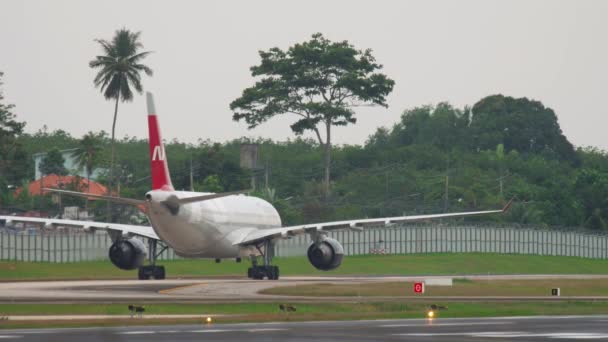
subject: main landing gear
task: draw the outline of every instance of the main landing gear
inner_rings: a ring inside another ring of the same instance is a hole
[[[147,280],[153,278],[158,280],[165,279],[165,270],[164,266],[157,266],[156,263],[157,258],[167,249],[167,245],[163,245],[161,250],[157,254],[157,248],[158,240],[152,239],[148,239],[149,261],[150,265],[144,266],[140,266],[138,269],[138,276],[139,280]]]
[[[263,265],[258,265],[257,256],[251,256],[252,266],[248,270],[248,278],[259,280],[266,278],[270,280],[279,280],[279,267],[270,265],[274,251],[274,247],[270,240],[265,240],[262,245],[256,245],[256,247],[262,256]],[[263,251],[261,248],[263,245]]]

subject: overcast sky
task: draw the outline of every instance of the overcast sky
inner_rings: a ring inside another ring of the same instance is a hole
[[[473,104],[482,97],[496,93],[539,100],[556,111],[563,132],[577,147],[590,145],[608,149],[606,134],[608,82],[608,1],[427,1],[102,1],[32,1],[2,0],[0,4],[0,70],[5,72],[3,91],[7,102],[15,104],[18,119],[27,122],[27,132],[34,132],[46,124],[51,130],[63,129],[78,137],[90,130],[111,130],[113,103],[106,101],[92,83],[95,72],[88,67],[88,62],[101,52],[94,38],[111,39],[115,30],[123,27],[140,32],[145,49],[155,51],[144,62],[154,70],[154,77],[143,79],[145,89],[154,93],[165,139],[196,142],[199,138],[224,141],[243,136],[260,136],[282,141],[293,135],[288,127],[294,117],[276,118],[254,130],[247,130],[245,124],[232,121],[229,103],[254,82],[248,68],[259,62],[258,51],[277,46],[284,49],[295,43],[309,39],[312,33],[321,32],[331,40],[347,40],[360,49],[371,48],[386,74],[397,82],[388,100],[389,108],[357,108],[358,124],[337,130],[333,138],[338,143],[361,144],[380,126],[390,126],[399,120],[400,113],[406,108],[446,101],[460,107]],[[137,96],[133,102],[120,105],[116,135],[145,137],[147,133],[144,96]]]

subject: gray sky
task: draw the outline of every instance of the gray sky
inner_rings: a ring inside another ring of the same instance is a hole
[[[27,122],[27,131],[32,132],[46,125],[52,130],[61,128],[78,137],[90,130],[110,130],[114,104],[105,100],[92,83],[95,72],[88,67],[88,61],[101,52],[94,38],[111,39],[115,30],[123,27],[141,32],[145,49],[155,51],[145,62],[156,72],[152,78],[144,78],[144,89],[154,92],[165,138],[193,142],[200,138],[223,141],[244,136],[259,136],[281,140],[293,136],[288,127],[294,117],[276,118],[254,130],[247,130],[245,124],[232,121],[228,104],[253,82],[248,68],[259,62],[258,50],[277,46],[283,48],[307,39],[315,32],[323,32],[330,40],[348,40],[358,48],[371,48],[387,74],[397,82],[388,100],[389,108],[362,108],[357,110],[358,125],[338,129],[334,136],[336,142],[361,144],[380,126],[392,126],[405,108],[446,101],[458,106],[471,105],[484,96],[496,93],[539,100],[556,111],[564,133],[577,147],[590,145],[608,149],[608,140],[605,134],[608,112],[605,102],[608,92],[608,1],[261,1],[31,1],[1,0],[0,5],[0,70],[5,72],[3,89],[8,102],[15,104],[18,118]],[[144,96],[137,96],[134,101],[120,106],[116,135],[145,137],[147,133]]]

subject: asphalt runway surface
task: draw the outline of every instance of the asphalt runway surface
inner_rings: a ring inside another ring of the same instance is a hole
[[[222,279],[215,278],[191,280],[118,280],[68,281],[10,282],[0,283],[0,303],[86,303],[167,302],[177,303],[181,302],[196,303],[231,302],[274,302],[287,299],[291,302],[328,302],[392,301],[396,299],[409,300],[430,301],[438,299],[453,301],[463,300],[474,301],[575,300],[608,300],[608,297],[595,296],[591,297],[553,297],[549,296],[509,297],[436,297],[415,295],[399,297],[332,297],[280,296],[259,294],[259,290],[279,286],[290,286],[319,283],[346,284],[397,281],[409,282],[441,277],[431,277],[416,276],[412,277],[284,277],[280,280]],[[488,276],[470,275],[456,278],[481,279],[590,279],[608,278],[606,275],[528,275]]]
[[[511,317],[489,318],[449,319],[438,318],[433,320],[421,319],[398,320],[305,322],[242,324],[155,326],[65,329],[12,330],[0,330],[0,340],[73,342],[80,341],[199,341],[203,340],[224,341],[302,341],[381,341],[385,340],[404,341],[505,341],[608,340],[608,316],[563,316],[561,317]]]

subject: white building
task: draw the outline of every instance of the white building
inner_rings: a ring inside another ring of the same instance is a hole
[[[76,165],[75,159],[71,154],[78,149],[74,148],[60,151],[65,161],[64,166],[68,171],[69,174],[73,175],[77,175],[86,179],[87,175],[85,169],[80,170]],[[46,151],[41,153],[37,153],[32,156],[34,160],[35,166],[35,179],[40,179],[42,175],[40,169],[40,165],[43,160],[47,155]],[[90,176],[91,180],[97,180],[103,170],[104,169],[99,168],[95,168]]]

